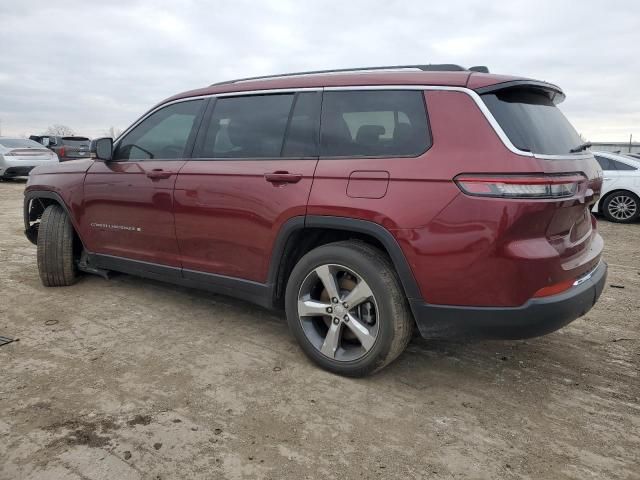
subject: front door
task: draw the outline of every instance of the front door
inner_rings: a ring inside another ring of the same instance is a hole
[[[149,115],[117,142],[114,148],[113,160],[108,162],[96,161],[88,171],[84,186],[84,217],[82,222],[87,249],[91,252],[177,267],[180,267],[178,245],[176,240],[173,207],[173,190],[178,173],[185,163],[188,150],[195,134],[196,128],[205,100],[191,100],[168,105]]]
[[[291,217],[304,216],[316,165],[321,91],[303,92],[218,98],[209,108],[202,125],[193,156],[180,171],[175,188],[176,230],[185,277],[189,277],[192,270],[265,283],[274,242],[283,223]]]

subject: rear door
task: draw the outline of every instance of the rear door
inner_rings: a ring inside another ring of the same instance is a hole
[[[179,255],[175,232],[173,208],[173,190],[178,173],[185,163],[187,154],[190,150],[206,101],[200,99],[175,103],[161,108],[147,117],[119,140],[115,147],[112,162],[95,161],[88,171],[84,187],[84,216],[81,222],[85,231],[82,236],[88,244],[87,248],[93,252],[171,266],[180,267]]]
[[[218,98],[209,108],[197,139],[194,154],[181,171],[175,187],[176,230],[185,277],[207,278],[193,271],[236,277],[262,283],[266,281],[269,262],[275,238],[283,223],[293,217],[304,215],[316,165],[321,95],[319,91],[234,96]]]

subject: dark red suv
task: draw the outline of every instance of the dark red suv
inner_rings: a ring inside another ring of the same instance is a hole
[[[556,85],[528,79],[495,75],[450,64],[293,74],[232,81],[176,95],[150,109],[115,141],[100,138],[91,145],[95,157],[32,170],[26,190],[24,213],[27,238],[37,244],[40,276],[46,286],[71,285],[79,271],[103,274],[118,271],[242,298],[266,307],[284,309],[292,332],[307,355],[324,368],[345,375],[365,375],[386,366],[404,350],[416,326],[424,338],[470,335],[485,337],[522,338],[550,333],[586,313],[596,302],[605,282],[607,267],[601,259],[603,242],[590,211],[601,189],[602,174],[595,159],[556,105],[565,97]]]

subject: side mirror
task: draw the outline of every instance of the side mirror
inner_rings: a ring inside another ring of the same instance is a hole
[[[113,139],[109,137],[103,137],[91,141],[91,145],[90,150],[93,158],[104,161],[108,161],[112,160],[113,152]]]

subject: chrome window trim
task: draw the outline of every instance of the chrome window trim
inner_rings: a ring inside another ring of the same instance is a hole
[[[409,90],[432,91],[452,91],[464,93],[471,97],[506,148],[516,155],[546,160],[573,160],[594,158],[590,152],[583,152],[572,154],[554,155],[536,154],[518,149],[510,140],[481,98],[479,94],[470,88],[453,86],[417,85],[356,85],[350,86],[303,87],[297,88],[267,89],[214,93],[182,98],[161,104],[141,117],[122,133],[114,142],[114,147],[133,129],[148,117],[157,111],[167,106],[177,103],[201,99],[233,97],[239,96],[302,92],[309,91],[382,90]]]

